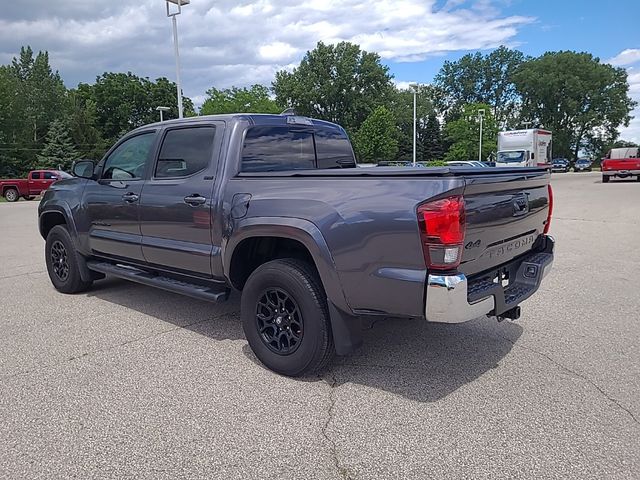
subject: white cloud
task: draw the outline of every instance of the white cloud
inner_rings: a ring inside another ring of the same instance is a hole
[[[628,141],[632,141],[636,143],[640,143],[640,71],[638,71],[632,67],[627,67],[628,76],[628,80],[630,87],[629,92],[629,96],[639,104],[631,114],[634,117],[631,121],[628,127],[625,127],[620,130],[620,138]]]
[[[277,70],[295,65],[318,41],[333,42],[344,40],[359,43],[365,50],[378,52],[385,60],[413,62],[448,52],[493,48],[505,43],[511,44],[520,27],[535,20],[529,17],[501,16],[495,2],[484,0],[466,8],[467,3],[451,0],[442,8],[437,8],[435,0],[228,0],[198,0],[185,7],[178,23],[185,94],[196,97],[212,86],[221,88],[259,83],[269,84]],[[21,45],[30,44],[36,50],[48,50],[53,67],[58,68],[69,87],[80,81],[91,81],[105,71],[131,71],[141,76],[174,78],[175,74],[170,21],[166,18],[163,2],[156,0],[140,0],[135,3],[94,0],[79,2],[59,0],[57,8],[50,0],[24,0],[29,8],[8,8],[0,20],[0,59],[16,55]],[[69,8],[61,8],[59,4],[69,4]]]
[[[631,65],[639,61],[640,61],[640,49],[625,49],[617,55],[613,57],[606,61],[606,63],[609,63],[615,66],[622,66]]]

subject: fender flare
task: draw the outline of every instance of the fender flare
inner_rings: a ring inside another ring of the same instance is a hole
[[[346,299],[334,261],[324,237],[316,225],[307,220],[295,218],[281,217],[252,217],[238,221],[234,226],[234,230],[230,238],[222,247],[223,265],[225,275],[228,279],[232,259],[236,248],[243,240],[256,237],[277,237],[286,238],[298,241],[305,246],[310,253],[317,269],[327,297],[336,353],[340,355],[346,355],[352,352],[362,344],[361,326],[360,319],[352,315],[352,311]]]

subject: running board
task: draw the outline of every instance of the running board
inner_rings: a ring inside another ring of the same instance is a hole
[[[89,261],[86,265],[90,270],[118,277],[127,280],[184,295],[197,299],[204,300],[216,303],[226,301],[230,293],[230,289],[221,285],[219,289],[207,286],[190,283],[160,275],[154,275],[148,272],[133,267],[105,262]]]

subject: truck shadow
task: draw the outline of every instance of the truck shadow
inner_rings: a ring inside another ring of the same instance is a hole
[[[328,381],[337,386],[350,383],[379,389],[421,402],[435,402],[497,367],[501,360],[508,354],[524,330],[520,325],[509,322],[498,323],[492,319],[483,318],[457,325],[428,324],[421,320],[385,318],[374,322],[364,322],[364,345],[355,353],[346,357],[337,357],[321,378],[316,376],[291,381]],[[239,295],[234,292],[228,302],[216,305],[118,279],[108,279],[96,283],[88,295],[110,302],[189,330],[215,340],[244,340],[240,317]],[[246,343],[241,349],[248,360],[263,368]]]

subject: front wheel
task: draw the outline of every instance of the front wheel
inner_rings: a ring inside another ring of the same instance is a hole
[[[4,192],[4,196],[7,201],[10,202],[15,202],[19,199],[19,195],[18,191],[14,188],[9,188]]]
[[[265,263],[256,269],[248,279],[242,293],[241,304],[241,315],[244,331],[248,342],[256,357],[268,368],[278,373],[289,376],[300,376],[323,370],[335,353],[325,293],[317,273],[308,263],[295,259],[280,259]]]
[[[606,183],[609,182],[610,177],[607,175],[603,175],[602,178],[602,183]]]
[[[52,228],[47,237],[45,248],[45,258],[48,274],[53,285],[59,292],[70,294],[86,291],[92,285],[92,281],[86,282],[82,280],[77,262],[75,250],[71,237],[65,227],[61,225],[57,225]]]

